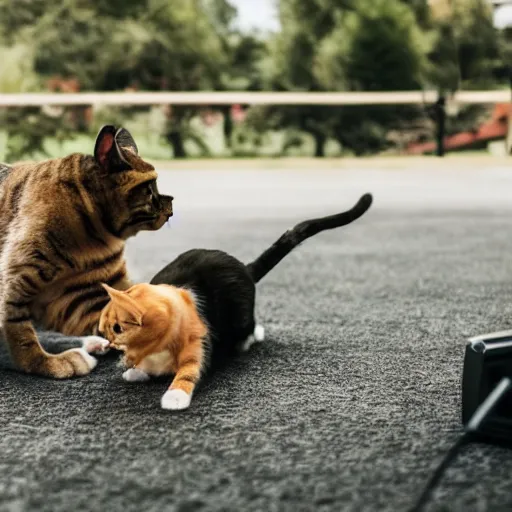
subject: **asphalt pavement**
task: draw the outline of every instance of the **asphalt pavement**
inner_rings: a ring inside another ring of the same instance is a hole
[[[0,372],[0,511],[177,511],[405,511],[415,501],[428,477],[461,432],[460,405],[462,364],[466,337],[512,327],[512,166],[501,164],[469,165],[455,161],[441,165],[433,159],[399,167],[327,168],[236,169],[236,161],[225,168],[160,170],[159,189],[175,196],[175,214],[170,227],[137,236],[128,243],[128,264],[134,281],[146,281],[181,252],[196,247],[224,249],[248,263],[291,226],[309,217],[341,211],[353,205],[362,193],[373,192],[375,202],[367,214],[352,225],[316,236],[299,247],[258,285],[257,319],[266,329],[267,338],[203,384],[188,410],[177,414],[159,409],[159,400],[166,387],[166,379],[136,385],[124,383],[114,357],[106,356],[90,376],[70,381],[54,381],[8,372]],[[512,451],[477,444],[469,447],[453,462],[432,499],[429,510],[471,511],[503,511],[512,509]]]

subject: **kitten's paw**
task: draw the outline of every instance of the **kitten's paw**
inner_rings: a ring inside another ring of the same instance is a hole
[[[191,402],[191,396],[184,391],[180,389],[171,389],[166,392],[162,397],[161,402],[161,408],[168,410],[180,410],[187,409]]]
[[[256,325],[254,331],[253,335],[256,342],[260,342],[264,341],[265,337],[265,330],[263,326],[261,325]]]
[[[83,341],[82,348],[86,350],[87,352],[99,355],[103,355],[107,353],[110,349],[110,344],[108,340],[99,336],[95,336],[84,336]]]
[[[130,368],[124,372],[122,376],[125,381],[133,383],[136,382],[145,382],[149,380],[149,375],[144,372],[144,371],[137,368]]]

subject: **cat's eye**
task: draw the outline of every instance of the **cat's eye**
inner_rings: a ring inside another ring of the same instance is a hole
[[[122,327],[117,323],[113,325],[113,330],[115,334],[121,334],[122,332]]]
[[[150,198],[153,194],[152,188],[149,184],[145,189],[145,195],[149,196]]]

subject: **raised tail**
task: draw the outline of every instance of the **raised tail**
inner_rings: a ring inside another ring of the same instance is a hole
[[[362,196],[354,207],[347,211],[337,214],[321,218],[303,221],[285,233],[269,248],[265,251],[255,260],[246,266],[254,282],[257,283],[288,254],[296,247],[304,241],[322,231],[337,228],[351,223],[363,215],[370,207],[372,203],[372,195],[368,193]]]

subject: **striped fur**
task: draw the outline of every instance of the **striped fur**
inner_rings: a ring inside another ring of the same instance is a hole
[[[172,197],[159,195],[156,185],[157,174],[153,167],[138,156],[136,145],[127,130],[106,126],[99,132],[93,156],[78,154],[39,163],[23,163],[11,166],[0,166],[0,323],[14,363],[21,371],[58,378],[63,378],[89,373],[91,366],[80,351],[72,350],[51,356],[41,348],[33,327],[33,321],[43,328],[71,335],[83,335],[95,332],[102,309],[108,301],[108,295],[99,283],[106,282],[114,288],[122,290],[130,287],[124,257],[124,240],[140,231],[159,229],[172,214]]]

